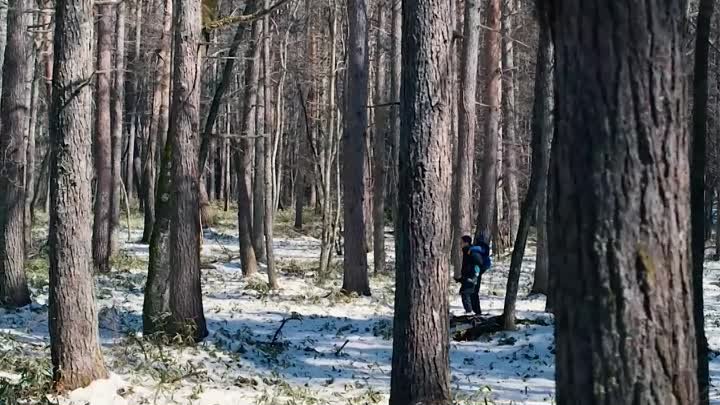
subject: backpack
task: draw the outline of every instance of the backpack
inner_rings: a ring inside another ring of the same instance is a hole
[[[490,255],[490,247],[486,244],[481,242],[480,244],[470,247],[470,253],[479,253],[483,260],[482,265],[482,271],[487,271],[492,267],[492,263]]]

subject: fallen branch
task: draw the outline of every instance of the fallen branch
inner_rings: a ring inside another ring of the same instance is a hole
[[[335,356],[338,357],[339,357],[342,351],[346,346],[349,342],[349,338],[348,340],[346,340],[342,346],[335,352]]]
[[[279,335],[286,323],[292,320],[302,321],[302,317],[299,313],[293,312],[289,318],[287,318],[283,319],[279,327],[275,333],[272,340],[270,344],[275,345],[279,336]]]

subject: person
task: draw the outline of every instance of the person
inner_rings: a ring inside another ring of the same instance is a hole
[[[482,274],[485,270],[487,260],[482,256],[489,254],[489,247],[485,244],[473,246],[471,237],[467,235],[462,237],[461,242],[463,257],[461,272],[461,277],[455,280],[461,284],[460,290],[460,294],[464,310],[468,314],[472,314],[481,315],[481,310],[479,297],[480,283]]]

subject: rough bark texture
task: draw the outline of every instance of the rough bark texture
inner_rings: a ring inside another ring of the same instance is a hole
[[[150,240],[148,274],[144,293],[143,314],[143,329],[144,335],[149,336],[156,333],[169,331],[168,319],[170,314],[169,299],[170,261],[170,223],[172,214],[174,210],[174,203],[172,191],[172,148],[168,142],[164,148],[160,174],[158,182],[158,196],[154,212],[157,213]]]
[[[479,205],[476,223],[475,239],[490,242],[492,238],[492,230],[495,217],[498,149],[498,142],[500,126],[501,98],[501,73],[500,69],[501,47],[501,0],[488,0],[486,12],[486,25],[484,50],[483,71],[483,76],[486,82],[483,99],[484,106],[482,106],[485,138],[480,176]]]
[[[691,160],[691,236],[693,287],[693,303],[697,349],[697,378],[700,397],[700,404],[709,404],[709,386],[710,388],[708,357],[708,345],[705,333],[704,320],[703,277],[703,270],[705,250],[705,212],[710,210],[705,209],[706,140],[707,130],[708,76],[708,56],[711,21],[715,2],[711,0],[700,0],[697,24],[693,93],[693,117]]]
[[[547,48],[548,36],[548,22],[542,13],[545,8],[541,7],[539,11],[541,28],[540,32],[538,56],[536,66],[536,80],[533,110],[532,137],[531,144],[532,150],[531,173],[527,193],[523,202],[516,234],[514,241],[504,303],[503,326],[504,330],[515,330],[515,310],[518,292],[521,269],[528,235],[533,217],[535,213],[539,198],[545,198],[542,189],[546,188],[549,159],[547,147],[549,137],[551,133],[551,105],[553,98],[551,68],[552,59],[548,60]],[[545,217],[537,220],[546,221]]]
[[[698,403],[695,339],[692,303],[692,279],[688,243],[689,223],[689,173],[684,61],[681,30],[684,4],[683,0],[635,2],[596,0],[555,0],[551,3],[556,47],[557,75],[557,120],[556,149],[552,157],[550,181],[550,265],[555,277],[556,394],[558,405],[653,404],[674,405]]]
[[[107,376],[98,340],[97,311],[94,300],[92,249],[92,135],[92,87],[87,85],[93,74],[93,2],[89,0],[57,0],[55,10],[54,59],[50,116],[51,160],[50,192],[51,198],[49,238],[50,279],[49,284],[49,328],[53,377],[56,388],[61,391],[87,386],[93,381]]]
[[[25,274],[25,171],[26,149],[25,139],[30,110],[29,105],[29,66],[31,59],[28,52],[30,43],[26,32],[29,16],[25,14],[26,0],[9,0],[7,18],[7,43],[2,70],[2,94],[0,100],[0,191],[0,268],[0,305],[22,306],[31,302]]]
[[[119,225],[120,209],[122,194],[122,162],[124,107],[125,95],[125,3],[121,2],[117,4],[116,14],[115,72],[112,101],[112,181],[109,230],[108,249],[111,255],[116,253],[118,248],[116,229]]]
[[[96,106],[95,121],[94,156],[95,178],[96,179],[93,230],[93,258],[96,272],[105,273],[110,271],[110,243],[111,203],[113,186],[112,169],[111,122],[111,99],[113,36],[113,5],[105,5],[97,8],[98,13],[97,48],[96,93],[94,101]]]
[[[201,234],[199,206],[199,173],[198,166],[200,123],[200,71],[199,67],[201,32],[201,7],[200,0],[175,0],[174,12],[175,34],[172,98],[172,116],[168,138],[172,139],[171,144],[173,159],[172,169],[174,206],[170,224],[170,263],[171,271],[169,300],[175,331],[186,333],[191,331],[196,340],[204,339],[208,333],[203,311],[200,266],[200,242]]]
[[[379,107],[374,110],[375,128],[375,137],[373,147],[374,177],[373,186],[373,217],[374,229],[373,245],[374,269],[375,273],[384,271],[386,259],[385,244],[385,205],[386,197],[385,193],[387,172],[386,140],[388,136],[388,107]],[[376,36],[376,47],[375,92],[374,96],[376,105],[387,103],[385,54],[383,33],[386,19],[386,5],[380,4],[378,8],[378,30]]]
[[[243,104],[241,133],[246,136],[240,139],[238,152],[236,154],[236,162],[238,178],[238,222],[240,255],[243,274],[247,276],[257,273],[257,261],[252,241],[252,216],[251,180],[253,156],[250,145],[252,141],[247,136],[255,136],[255,106],[257,99],[257,91],[260,62],[260,48],[258,44],[261,32],[259,23],[255,22],[252,28],[251,41],[248,47],[246,55],[247,61],[245,67],[245,99]]]
[[[547,157],[541,170],[544,175],[545,180],[540,183],[538,195],[536,263],[534,275],[534,282],[530,293],[549,294],[549,273],[547,236],[547,212],[548,198],[547,191],[548,179],[550,144],[553,133],[554,81],[554,49],[548,20],[546,14],[540,14],[539,21],[539,35],[536,67],[535,74],[535,93],[534,98],[532,130],[545,132],[546,143],[542,145],[543,151]],[[541,8],[538,13],[545,12]]]
[[[368,97],[368,75],[369,71],[368,40],[367,0],[347,0],[349,30],[348,43],[348,59],[346,109],[343,133],[343,183],[344,239],[345,245],[343,291],[366,295],[370,294],[368,275],[366,225],[367,171],[366,167],[368,154],[367,141],[367,127],[368,121],[366,105]]]
[[[165,145],[161,140],[166,139],[169,121],[170,80],[171,66],[170,60],[171,32],[173,25],[173,0],[164,0],[163,27],[163,33],[160,40],[159,47],[156,51],[156,79],[153,90],[153,100],[152,115],[146,143],[143,167],[144,209],[144,221],[143,242],[149,242],[153,232],[153,226],[155,222],[156,192],[156,163],[158,157],[162,158],[162,154],[157,151],[164,151]]]
[[[502,101],[503,147],[504,153],[503,160],[504,166],[503,181],[504,191],[507,198],[507,223],[509,227],[508,239],[511,243],[516,239],[521,213],[520,209],[517,173],[518,140],[516,134],[516,126],[515,71],[513,29],[516,9],[514,0],[505,0],[505,13],[502,19],[502,70]],[[535,215],[534,208],[531,215]]]
[[[398,216],[395,312],[393,331],[393,346],[390,405],[438,404],[450,404],[449,341],[449,307],[447,290],[449,278],[449,269],[450,203],[447,197],[451,190],[450,102],[451,48],[450,3],[445,0],[420,0],[403,3],[402,65],[401,124],[400,163],[400,194],[404,198]]]
[[[456,173],[454,177],[454,189],[452,195],[452,247],[451,251],[454,277],[461,277],[462,255],[460,244],[461,236],[469,234],[472,230],[472,216],[471,211],[473,206],[472,197],[475,149],[475,133],[477,125],[477,107],[476,102],[478,63],[478,56],[480,45],[481,23],[480,0],[465,0],[462,53],[460,63],[460,77],[458,105],[458,132]]]

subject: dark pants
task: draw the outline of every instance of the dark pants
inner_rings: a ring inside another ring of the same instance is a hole
[[[461,285],[460,292],[462,302],[465,312],[473,312],[478,315],[481,314],[481,310],[479,296],[480,284],[481,278],[477,277],[477,282],[473,283],[466,280],[463,280]]]

